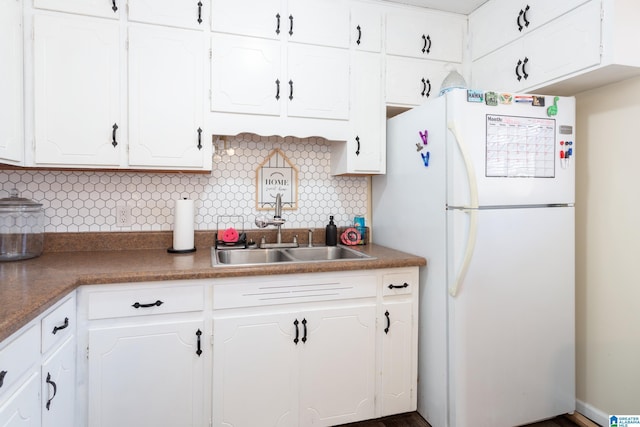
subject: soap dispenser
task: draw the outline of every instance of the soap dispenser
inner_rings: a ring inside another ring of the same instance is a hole
[[[337,244],[337,227],[334,222],[334,216],[329,216],[330,220],[328,225],[326,226],[325,243],[328,246],[336,246]]]

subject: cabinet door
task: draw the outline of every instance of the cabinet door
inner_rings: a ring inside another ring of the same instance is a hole
[[[203,69],[205,52],[203,33],[194,31],[148,26],[133,26],[129,28],[129,166],[188,168],[204,168],[206,147],[212,146],[203,129],[204,76]]]
[[[214,377],[213,400],[214,427],[232,426],[237,427],[293,427],[298,426],[298,371],[297,354],[303,345],[301,341],[294,343],[296,335],[295,315],[286,313],[224,318],[214,318]],[[298,319],[298,335],[301,339],[301,326]]]
[[[151,426],[162,427],[198,427],[204,425],[204,361],[206,354],[197,354],[199,338],[201,349],[206,353],[210,347],[205,345],[205,337],[196,333],[204,331],[203,321],[184,321],[178,322],[89,329],[88,335],[89,345],[88,370],[89,380],[89,426],[108,427],[112,426],[127,427]]]
[[[600,63],[600,2],[591,2],[553,21],[536,31],[472,63],[472,86],[502,90],[518,91],[538,85]],[[518,66],[519,61],[526,61],[523,72],[522,65]]]
[[[284,0],[212,0],[211,15],[212,31],[233,34],[275,39],[279,39],[284,32],[288,31],[288,19],[285,13]]]
[[[386,49],[389,54],[460,63],[462,62],[463,42],[463,36],[466,29],[466,16],[433,11],[426,12],[418,8],[407,8],[388,11],[386,25]]]
[[[288,72],[288,79],[284,88],[287,104],[287,116],[300,117],[349,120],[349,51],[345,49],[329,48],[307,45],[289,44],[287,52]]]
[[[105,166],[119,166],[121,156],[121,147],[127,144],[123,140],[126,133],[121,130],[120,97],[119,27],[117,22],[88,18],[75,17],[71,15],[50,16],[36,15],[34,21],[35,159],[37,164]]]
[[[337,142],[332,146],[331,167],[333,174],[354,173],[384,173],[386,140],[385,135],[385,125],[386,121],[384,103],[382,91],[382,59],[379,54],[364,52],[352,52],[351,82],[352,100],[351,125],[352,132],[350,139],[345,142]]]
[[[386,103],[408,106],[420,105],[429,98],[437,96],[443,81],[447,74],[442,63],[409,58],[405,58],[393,56],[386,56]]]
[[[552,0],[490,0],[469,15],[469,22],[471,49],[471,59],[475,60],[508,43],[526,34],[582,4],[589,0],[566,0],[562,1]]]
[[[40,377],[38,373],[33,373],[21,387],[8,398],[0,407],[0,427],[41,427],[41,419],[39,395]]]
[[[42,427],[66,427],[74,425],[75,405],[75,390],[76,386],[75,377],[76,368],[75,363],[75,338],[70,338],[47,360],[42,364],[42,400],[41,404],[42,412]]]
[[[413,349],[413,330],[412,323],[413,315],[412,311],[413,303],[409,300],[383,303],[383,308],[381,328],[382,354],[382,416],[412,411],[415,410],[416,394],[415,386],[416,382],[415,373],[413,369],[416,355]]]
[[[19,164],[24,160],[23,113],[23,50],[22,17],[22,0],[0,0],[0,25],[2,37],[0,37],[0,56],[3,60],[3,76],[0,80],[0,98],[4,101],[0,102],[0,162],[5,161],[14,164]]]
[[[293,42],[313,44],[321,46],[342,47],[349,47],[349,11],[348,2],[341,0],[327,0],[312,2],[301,0],[289,0],[287,15],[284,28],[287,40]]]
[[[125,0],[67,0],[63,1],[57,0],[33,0],[34,7],[38,8],[64,12],[68,12],[105,18],[118,19],[121,8],[125,7]]]
[[[169,0],[137,0],[128,3],[128,19],[131,21],[194,29],[201,29],[206,26],[206,21],[204,21],[205,13],[206,1],[198,0],[181,1]]]
[[[281,103],[286,101],[288,86],[286,82],[286,77],[281,71],[281,47],[279,42],[243,37],[223,35],[213,33],[212,40],[211,91],[211,111],[257,114],[276,116],[280,115]]]
[[[353,2],[351,8],[351,23],[350,27],[351,35],[351,47],[359,50],[373,52],[380,52],[382,45],[382,19],[383,13],[381,8],[372,3],[367,3]]]
[[[304,340],[300,350],[300,425],[306,426],[327,425],[334,425],[371,418],[375,415],[375,324],[375,304],[369,305],[309,311],[300,314],[303,323],[302,332]]]
[[[600,31],[601,25],[600,2],[593,1],[555,20],[524,38],[524,51],[528,58],[528,72],[531,76],[527,79],[526,87],[532,87],[600,63]]]

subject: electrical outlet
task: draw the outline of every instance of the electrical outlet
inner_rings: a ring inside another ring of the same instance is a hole
[[[120,227],[128,227],[132,225],[132,216],[131,207],[125,205],[121,205],[116,207],[116,225]]]

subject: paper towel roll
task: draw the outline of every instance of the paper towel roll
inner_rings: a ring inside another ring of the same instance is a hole
[[[180,199],[175,201],[174,218],[173,245],[173,250],[189,250],[194,248],[194,200],[184,199]]]

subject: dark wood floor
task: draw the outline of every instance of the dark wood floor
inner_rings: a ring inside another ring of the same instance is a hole
[[[431,427],[418,413],[415,412],[406,414],[396,415],[379,419],[341,425],[340,427]],[[563,417],[557,417],[553,419],[529,425],[524,427],[575,427],[577,425]]]

